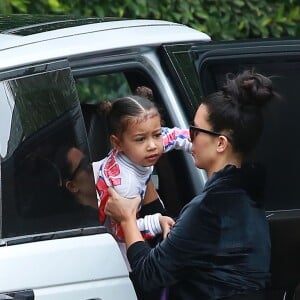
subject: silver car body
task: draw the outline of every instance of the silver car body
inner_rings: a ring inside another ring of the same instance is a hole
[[[63,238],[42,238],[36,239],[34,235],[0,239],[0,299],[4,299],[5,295],[19,295],[31,291],[26,299],[53,300],[61,299],[65,300],[98,299],[106,300],[127,299],[136,299],[135,292],[128,276],[128,272],[118,247],[111,234],[105,233],[74,236]],[[77,57],[90,57],[111,55],[122,56],[122,51],[129,52],[136,55],[136,59],[144,64],[150,65],[169,100],[169,106],[173,120],[178,126],[187,126],[187,121],[180,112],[174,91],[162,69],[161,64],[155,52],[160,45],[169,43],[206,42],[210,41],[209,36],[186,26],[164,21],[142,20],[124,20],[77,26],[23,36],[6,32],[0,34],[0,74],[5,74],[28,66]],[[11,115],[14,107],[7,96],[0,93],[0,107],[6,107],[6,111],[1,112],[0,124],[1,152],[2,158],[6,154],[11,127]],[[195,179],[198,175],[205,181],[205,174],[197,173]],[[1,84],[6,84],[4,79]]]

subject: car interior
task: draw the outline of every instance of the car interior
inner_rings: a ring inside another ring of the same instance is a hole
[[[104,113],[100,111],[98,105],[101,101],[95,101],[95,94],[88,95],[81,92],[87,90],[94,91],[93,85],[104,86],[104,89],[99,89],[102,94],[97,93],[97,97],[106,101],[110,101],[134,93],[135,89],[140,86],[145,86],[151,89],[153,93],[153,97],[159,108],[165,125],[172,127],[170,120],[164,109],[163,101],[158,89],[148,76],[138,70],[128,70],[108,75],[106,74],[96,74],[92,77],[75,78],[83,115],[87,132],[91,158],[91,162],[100,160],[106,156],[111,148],[109,141],[108,131]],[[188,189],[190,183],[182,177],[179,171],[185,168],[184,162],[181,151],[172,151],[163,155],[155,166],[154,173],[154,180],[157,184],[156,188],[167,209],[172,216],[177,216],[179,212],[185,203],[194,196],[192,189]],[[117,88],[112,88],[114,80],[116,86],[122,85],[124,89],[119,89],[117,94],[116,92]],[[110,89],[105,89],[107,78],[110,80]],[[109,93],[113,90],[113,94]]]

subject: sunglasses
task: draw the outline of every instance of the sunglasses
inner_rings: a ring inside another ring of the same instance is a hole
[[[190,125],[189,129],[190,139],[192,143],[194,139],[197,135],[197,134],[201,132],[207,134],[215,136],[225,136],[230,142],[230,138],[227,136],[223,134],[208,130],[204,129],[191,125]]]
[[[78,165],[72,173],[70,177],[69,176],[69,180],[73,180],[77,174],[80,170],[91,170],[92,168],[92,166],[90,162],[88,157],[84,156],[80,161]]]

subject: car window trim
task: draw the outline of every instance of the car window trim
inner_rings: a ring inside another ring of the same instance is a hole
[[[91,235],[108,233],[107,228],[103,226],[98,226],[94,227],[87,227],[68,230],[59,231],[36,234],[17,237],[1,239],[0,242],[0,247],[7,246],[16,245],[35,242],[43,241],[47,240],[51,240],[67,238],[81,236],[86,236]]]

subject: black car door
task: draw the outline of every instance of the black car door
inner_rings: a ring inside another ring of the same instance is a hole
[[[281,289],[286,295],[286,300],[300,281],[300,237],[299,233],[300,221],[300,205],[298,189],[299,181],[300,157],[297,150],[299,145],[298,133],[300,113],[300,86],[299,82],[300,74],[300,40],[264,40],[193,44],[189,45],[165,46],[165,53],[168,58],[168,66],[177,82],[178,89],[185,97],[189,108],[188,112],[191,118],[191,109],[195,110],[201,101],[201,97],[218,90],[224,81],[226,74],[231,73],[235,74],[246,69],[254,69],[258,72],[271,77],[276,91],[282,96],[282,100],[269,110],[266,120],[264,133],[256,153],[256,159],[265,167],[267,174],[266,192],[265,196],[267,215],[269,220],[272,243],[272,257],[271,268],[273,289]]]

